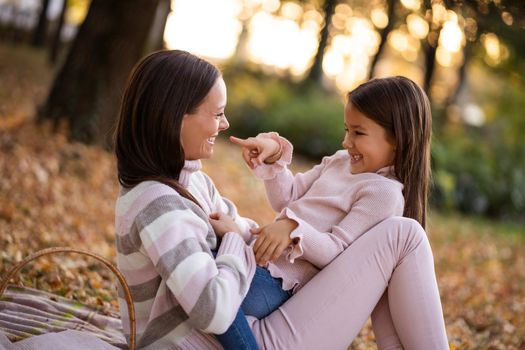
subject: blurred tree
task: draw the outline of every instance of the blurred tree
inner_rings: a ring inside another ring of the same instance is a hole
[[[125,81],[132,67],[144,53],[144,48],[156,13],[159,0],[130,0],[126,1],[110,0],[92,0],[86,20],[82,24],[66,58],[53,83],[45,105],[39,111],[39,119],[51,119],[56,127],[63,121],[67,121],[71,139],[89,143],[96,143],[109,146],[110,137],[109,132],[114,122]]]
[[[48,26],[47,13],[49,6],[50,0],[41,0],[41,4],[39,13],[39,17],[37,25],[34,30],[32,42],[33,46],[40,47],[44,46],[47,36],[47,28]]]
[[[509,58],[512,64],[523,64],[523,58],[525,55],[525,8],[523,0],[504,0],[487,2],[482,0],[444,0],[447,7],[466,18],[470,18],[475,20],[476,26],[467,38],[469,42],[475,43],[479,43],[482,35],[489,33],[494,33],[501,40],[512,49],[513,55]]]
[[[55,64],[56,62],[61,41],[61,35],[65,19],[65,15],[67,10],[68,0],[62,0],[62,6],[57,25],[56,26],[52,41],[49,55],[49,59],[50,63]]]
[[[423,87],[429,99],[432,100],[431,91],[431,86],[436,64],[436,52],[438,47],[440,34],[443,24],[441,21],[435,21],[433,11],[431,0],[425,0],[423,6],[425,18],[429,27],[429,32],[422,45],[424,56],[424,72]]]
[[[388,23],[384,28],[380,30],[380,42],[376,53],[373,57],[370,66],[368,74],[369,79],[373,77],[375,72],[375,68],[380,58],[386,44],[388,36],[393,29],[395,21],[397,20],[396,16],[395,7],[398,0],[386,0]]]
[[[153,23],[151,27],[145,50],[146,52],[160,50],[164,48],[164,33],[167,20],[168,16],[171,11],[171,0],[160,0],[157,9]]]
[[[314,57],[314,61],[307,76],[305,80],[306,82],[310,82],[319,83],[321,80],[323,75],[322,64],[326,47],[327,47],[330,30],[331,23],[331,19],[334,13],[338,0],[325,0],[323,7],[324,24],[321,30],[319,38],[319,42],[316,53]]]

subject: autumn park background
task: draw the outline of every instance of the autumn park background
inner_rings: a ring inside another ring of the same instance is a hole
[[[525,349],[525,80],[525,2],[517,0],[137,0],[0,0],[0,275],[30,253],[46,247],[71,246],[90,250],[115,260],[113,214],[118,187],[110,137],[125,80],[135,62],[149,52],[164,48],[181,48],[211,60],[222,69],[228,88],[227,115],[232,126],[225,134],[249,136],[261,131],[276,130],[294,142],[296,153],[294,171],[302,171],[341,146],[344,93],[370,78],[405,74],[423,87],[431,99],[434,121],[432,155],[433,168],[429,236],[432,245],[451,349]],[[78,257],[58,256],[37,261],[24,270],[19,280],[28,286],[53,292],[108,310],[117,307],[115,279],[95,263]],[[218,143],[214,157],[203,165],[223,194],[237,204],[241,213],[263,224],[271,221],[274,215],[266,201],[263,188],[243,164],[239,152],[224,139]],[[376,349],[369,322],[349,349]]]

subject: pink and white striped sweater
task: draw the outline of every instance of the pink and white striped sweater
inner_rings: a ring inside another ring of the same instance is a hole
[[[346,150],[340,150],[331,156],[323,158],[322,162],[306,172],[293,175],[287,167],[291,162],[293,147],[286,139],[273,132],[260,134],[280,142],[283,148],[282,158],[272,165],[262,164],[255,168],[254,172],[256,176],[264,180],[268,200],[275,211],[279,213],[276,219],[289,218],[297,222],[298,226],[289,237],[298,241],[287,253],[282,255],[274,264],[270,262],[267,266],[272,276],[283,279],[283,289],[288,290],[294,288],[295,292],[334,259],[359,237],[374,226],[385,219],[394,216],[402,216],[404,208],[403,185],[393,176],[393,167],[385,167],[374,173],[351,174],[350,156]]]
[[[129,190],[123,189],[116,203],[117,263],[130,285],[136,313],[137,347],[143,349],[194,349],[214,347],[220,348],[214,338],[206,333],[223,333],[233,320],[241,303],[249,288],[256,266],[252,249],[244,242],[252,238],[248,230],[256,225],[253,221],[239,216],[234,205],[221,196],[207,175],[200,171],[201,161],[187,161],[180,177],[181,184],[195,196],[202,208],[181,196],[170,187],[155,181],[145,181]],[[210,250],[217,247],[216,235],[208,220],[208,214],[220,210],[233,217],[242,231],[242,236],[236,233],[227,233],[223,238],[215,260]],[[124,330],[129,337],[129,323],[126,304],[121,294],[119,300]]]

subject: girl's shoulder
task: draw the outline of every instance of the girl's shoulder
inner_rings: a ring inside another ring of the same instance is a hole
[[[393,205],[397,203],[404,205],[403,186],[400,182],[395,179],[386,177],[376,173],[364,173],[356,175],[359,179],[356,185],[356,192],[371,197],[380,199],[383,205]]]
[[[347,151],[345,150],[338,150],[333,154],[328,156],[324,156],[322,159],[321,164],[328,165],[334,164],[338,164],[344,162],[349,161],[349,155]]]

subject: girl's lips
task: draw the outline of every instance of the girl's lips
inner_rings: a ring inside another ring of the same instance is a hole
[[[354,155],[350,154],[351,165],[352,164],[354,164],[358,162],[363,159],[363,156],[359,154]]]

